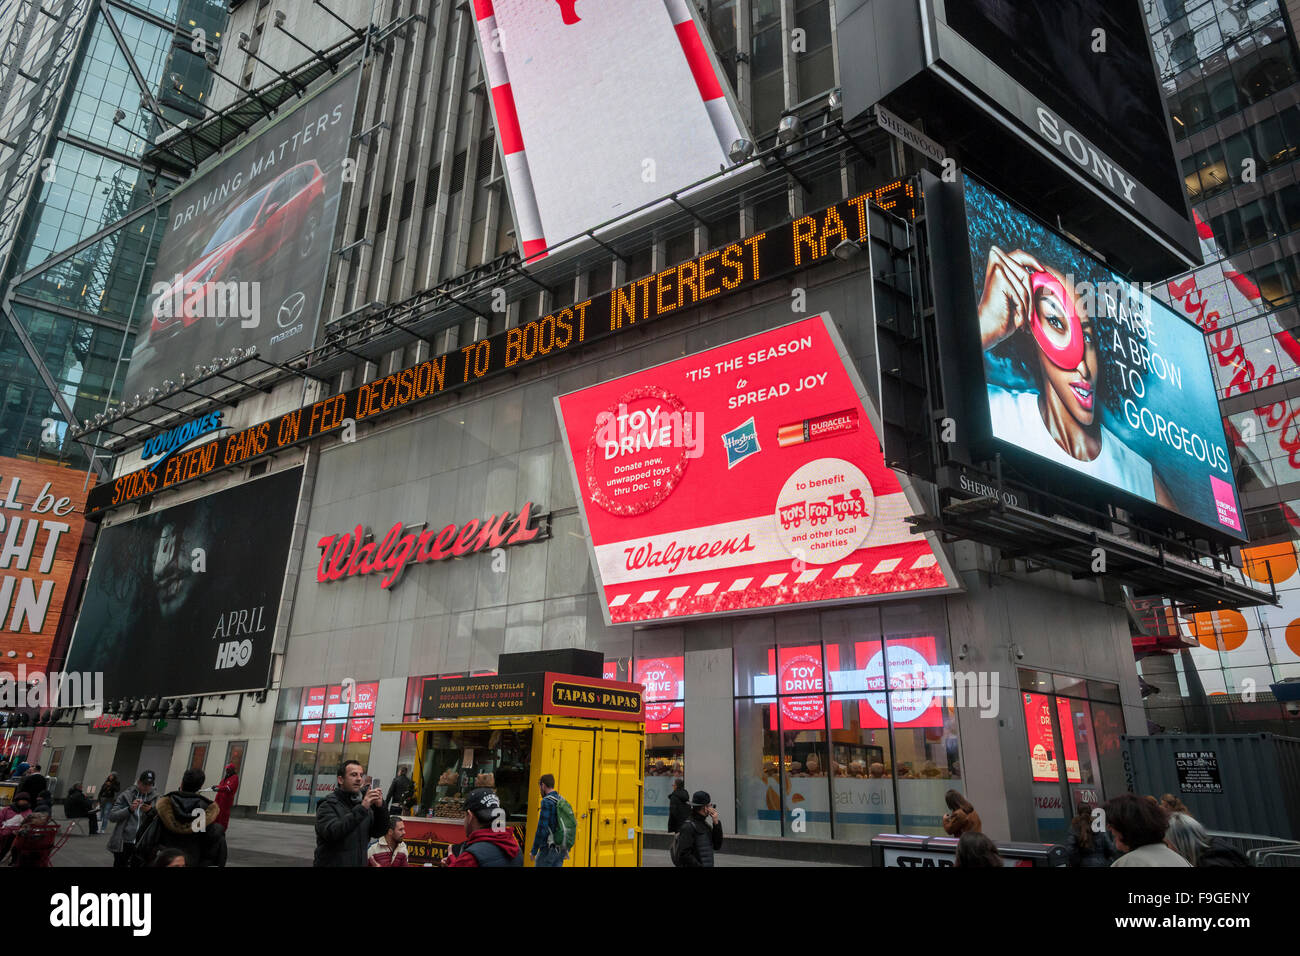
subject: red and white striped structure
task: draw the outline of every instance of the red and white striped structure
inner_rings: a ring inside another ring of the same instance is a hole
[[[730,165],[727,155],[731,144],[743,135],[739,117],[725,91],[716,61],[687,0],[473,0],[479,46],[515,213],[517,237],[525,259],[534,259],[606,223],[655,204]]]
[[[522,255],[526,261],[543,253],[547,245],[529,175],[526,153],[493,6],[492,0],[474,0],[474,10],[477,23],[480,50],[486,82],[490,90],[493,115],[513,201],[516,232]]]

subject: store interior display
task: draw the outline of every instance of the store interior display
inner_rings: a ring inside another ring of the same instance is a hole
[[[531,732],[506,730],[435,732],[430,734],[424,761],[420,803],[417,816],[460,822],[464,819],[466,797],[474,788],[487,787],[495,790],[506,813],[506,822],[523,821],[527,819],[529,756],[531,745]]]

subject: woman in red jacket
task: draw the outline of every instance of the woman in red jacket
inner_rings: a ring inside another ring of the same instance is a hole
[[[230,816],[239,782],[236,763],[226,765],[222,781],[214,788],[215,794],[215,801],[219,809],[219,814],[216,822],[220,824],[228,831]]]

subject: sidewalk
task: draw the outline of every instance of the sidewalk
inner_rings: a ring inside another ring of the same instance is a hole
[[[315,846],[314,830],[311,826],[281,822],[234,819],[227,837],[229,867],[279,867],[310,866]],[[54,867],[111,867],[113,858],[106,848],[108,839],[103,833],[88,838],[74,833],[52,860]],[[730,855],[724,852],[718,855],[717,866],[724,867],[814,866],[819,864],[770,858]],[[643,867],[671,867],[667,850],[649,849],[643,853]]]

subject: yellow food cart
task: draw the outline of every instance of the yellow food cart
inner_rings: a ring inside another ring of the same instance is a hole
[[[539,777],[552,773],[558,790],[574,808],[579,833],[565,866],[640,866],[642,850],[644,703],[641,685],[590,677],[546,672],[540,673],[433,679],[424,681],[419,720],[381,725],[381,731],[415,734],[414,802],[405,816],[405,838],[412,865],[437,862],[464,839],[465,799],[474,787],[493,787],[530,867],[529,851],[540,811]]]

